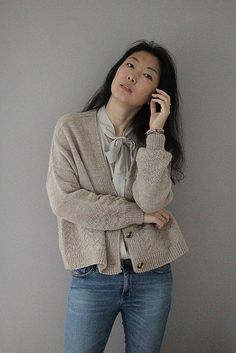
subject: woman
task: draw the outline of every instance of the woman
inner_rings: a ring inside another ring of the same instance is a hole
[[[175,67],[168,51],[156,43],[141,40],[134,43],[110,70],[103,85],[88,103],[83,111],[65,114],[58,120],[53,134],[46,187],[52,211],[57,217],[60,249],[66,269],[71,270],[72,276],[68,298],[68,306],[65,324],[64,353],[99,353],[104,352],[113,324],[119,312],[121,312],[124,328],[126,349],[126,353],[156,353],[160,350],[171,305],[171,296],[173,284],[171,262],[186,253],[189,249],[174,216],[165,207],[173,200],[172,184],[174,172],[180,172],[181,159],[183,155],[181,144],[178,140],[178,96]]]

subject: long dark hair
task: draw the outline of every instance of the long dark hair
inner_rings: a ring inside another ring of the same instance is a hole
[[[164,126],[166,142],[165,143],[165,149],[171,153],[172,157],[170,166],[171,172],[171,179],[174,184],[182,179],[177,176],[181,173],[184,178],[184,174],[181,170],[185,162],[184,151],[183,146],[181,141],[182,137],[182,126],[181,115],[179,109],[179,100],[181,99],[177,84],[177,70],[173,59],[167,49],[153,41],[139,40],[132,43],[131,45],[122,56],[109,71],[102,85],[88,101],[82,111],[97,110],[108,103],[111,95],[111,85],[118,69],[123,62],[132,54],[139,51],[146,51],[152,54],[159,60],[160,72],[160,80],[158,88],[170,95],[171,103],[170,110],[170,114],[167,119]],[[145,145],[146,137],[144,133],[149,129],[150,111],[149,105],[144,104],[142,108],[138,111],[133,120],[133,128],[140,145]],[[156,108],[160,110],[160,106],[158,103]]]

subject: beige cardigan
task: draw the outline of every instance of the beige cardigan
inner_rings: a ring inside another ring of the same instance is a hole
[[[85,112],[74,112],[68,113],[59,118],[56,124],[52,139],[46,184],[46,188],[51,208],[57,218],[59,241],[59,245],[65,269],[70,270],[96,264],[101,273],[111,275],[121,272],[119,247],[120,243],[120,229],[122,229],[125,236],[125,241],[130,254],[135,272],[144,272],[173,261],[184,254],[189,250],[178,224],[172,213],[172,221],[159,231],[153,224],[143,224],[144,212],[154,212],[169,205],[173,198],[172,183],[170,177],[170,162],[173,155],[164,149],[165,135],[157,133],[148,135],[146,139],[146,147],[139,147],[136,151],[136,155],[129,170],[124,197],[118,196],[110,175],[109,166],[104,156],[99,135],[96,109]]]

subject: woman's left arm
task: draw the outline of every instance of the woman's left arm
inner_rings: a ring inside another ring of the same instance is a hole
[[[165,135],[156,132],[148,135],[146,138],[146,148],[140,147],[136,155],[137,171],[137,175],[132,187],[133,195],[134,199],[137,204],[144,212],[149,213],[157,211],[162,208],[166,207],[173,200],[172,182],[170,176],[170,163],[172,158],[172,154],[164,149],[165,140]]]
[[[157,211],[167,206],[173,200],[172,182],[170,176],[170,163],[172,158],[172,154],[165,150],[165,135],[157,132],[147,135],[146,140],[146,148],[140,147],[136,155],[137,169],[137,175],[132,187],[134,199],[138,205],[144,212],[149,213]],[[149,125],[150,129],[163,128],[166,121],[170,113],[170,96],[164,91],[157,88],[157,93],[152,94],[153,97],[150,101],[150,118]],[[161,107],[161,111],[157,113],[156,103],[159,103]]]

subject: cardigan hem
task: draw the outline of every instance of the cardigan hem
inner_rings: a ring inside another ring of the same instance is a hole
[[[136,259],[130,252],[130,256],[133,266],[135,273],[143,273],[147,271],[150,271],[158,267],[160,267],[166,264],[174,261],[188,252],[189,248],[184,240],[178,242],[173,246],[165,251],[157,251],[156,254],[150,255],[145,254],[143,258]],[[66,270],[71,270],[92,265],[97,264],[99,272],[103,274],[112,275],[120,273],[122,271],[121,267],[121,263],[109,263],[109,270],[107,267],[107,262],[105,253],[103,251],[99,253],[92,257],[91,254],[82,258],[77,255],[67,256],[67,261],[64,261],[64,266]],[[140,269],[137,268],[137,263],[144,262],[144,268]],[[149,264],[145,267],[145,263]]]

